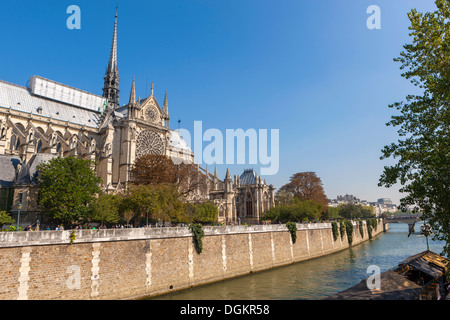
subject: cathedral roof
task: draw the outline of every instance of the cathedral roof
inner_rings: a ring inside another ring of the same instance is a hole
[[[183,139],[180,135],[178,131],[171,130],[170,133],[171,133],[169,142],[171,147],[184,150],[190,152],[191,152],[191,150],[188,145]]]
[[[240,177],[240,185],[248,185],[255,184],[256,182],[256,174],[253,169],[246,169]]]
[[[19,156],[0,155],[0,187],[9,187],[13,186],[16,176],[16,170],[18,165],[22,162]]]
[[[23,112],[28,114],[32,114],[45,117],[81,125],[88,127],[98,128],[98,123],[100,114],[92,109],[84,108],[67,103],[64,101],[60,101],[42,96],[38,95],[32,93],[31,89],[4,81],[0,80],[0,108],[10,109]],[[68,88],[66,85],[60,85],[63,87]]]
[[[24,164],[18,174],[17,179],[15,182],[16,185],[27,185],[31,184],[35,185],[38,183],[37,178],[38,174],[37,167],[39,164],[48,162],[53,158],[57,157],[57,155],[45,153],[38,153],[33,156],[28,163]]]

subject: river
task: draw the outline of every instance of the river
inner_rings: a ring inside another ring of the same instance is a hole
[[[398,263],[408,257],[427,249],[426,238],[419,233],[420,225],[416,224],[415,228],[416,232],[408,236],[408,225],[401,223],[392,223],[389,230],[370,240],[345,250],[322,257],[244,276],[165,295],[153,298],[150,300],[317,300],[344,290],[358,283],[372,274],[367,271],[369,266],[376,265],[383,272],[396,267]],[[445,243],[438,241],[434,241],[428,238],[430,251],[440,254]]]

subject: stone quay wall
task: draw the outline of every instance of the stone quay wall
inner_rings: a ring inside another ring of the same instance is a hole
[[[204,227],[203,250],[200,254],[196,252],[192,234],[188,228],[152,228],[23,232],[0,232],[0,300],[23,300],[81,300],[100,299],[104,300],[135,299],[154,296],[205,284],[318,257],[349,248],[347,236],[334,240],[331,223],[317,223],[315,224],[297,224],[297,241],[292,243],[291,235],[285,225],[226,226],[214,227]],[[363,238],[355,224],[353,234],[353,246],[369,239],[365,222]],[[383,232],[386,226],[380,221],[377,229],[372,232],[373,237]]]

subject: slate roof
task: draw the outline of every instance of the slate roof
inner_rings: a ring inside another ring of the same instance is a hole
[[[0,81],[0,108],[11,109],[29,114],[32,113],[32,114],[54,119],[86,126],[87,127],[98,128],[99,125],[100,113],[68,104],[38,96],[32,94],[28,88],[1,80]]]
[[[38,176],[37,166],[42,163],[50,161],[53,158],[58,157],[57,155],[45,153],[38,153],[33,156],[28,163],[23,165],[20,171],[14,184],[17,185],[37,185],[37,174]]]
[[[255,184],[256,182],[256,174],[253,169],[246,169],[240,177],[240,185],[248,185]]]
[[[0,155],[0,187],[12,187],[14,184],[16,176],[16,170],[19,164],[21,164],[21,160],[19,156],[12,156]]]

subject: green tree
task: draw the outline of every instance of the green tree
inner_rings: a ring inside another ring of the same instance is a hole
[[[5,211],[0,211],[0,230],[3,226],[4,225],[10,225],[15,223],[15,220],[11,217],[9,213]]]
[[[216,206],[213,202],[209,201],[207,201],[196,205],[193,217],[193,222],[198,223],[205,224],[209,224],[217,222],[218,218],[218,210]]]
[[[121,196],[112,194],[101,193],[98,197],[93,200],[90,207],[91,211],[90,220],[100,222],[101,224],[108,223],[115,223],[119,222],[119,208],[121,200]]]
[[[322,205],[316,201],[310,200],[302,201],[294,197],[291,204],[285,205],[280,205],[276,206],[265,212],[263,220],[269,220],[277,223],[298,222],[306,220],[311,221],[317,221],[321,217],[322,209]]]
[[[374,215],[373,211],[370,207],[354,204],[344,204],[338,207],[339,216],[343,218],[349,219],[362,218],[369,218],[374,217]]]
[[[91,161],[72,157],[59,157],[51,159],[49,162],[40,164],[37,169],[39,173],[38,178],[40,190],[38,198],[39,204],[43,206],[43,213],[53,222],[67,225],[84,221],[88,218],[89,212],[88,206],[97,194],[101,191],[100,186],[101,180],[92,168],[93,164]]]
[[[401,140],[384,147],[381,159],[393,158],[398,159],[397,163],[391,166],[386,166],[380,178],[379,185],[389,187],[397,183],[402,185],[400,191],[407,195],[401,199],[401,207],[414,206],[414,212],[420,211],[428,220],[434,231],[435,239],[445,240],[444,253],[450,254],[450,135],[450,113],[449,109],[450,99],[450,0],[435,0],[437,8],[436,12],[421,13],[414,9],[409,14],[412,43],[404,45],[404,49],[394,61],[402,63],[400,69],[406,71],[401,75],[410,81],[417,88],[420,93],[415,95],[408,95],[405,102],[396,102],[388,107],[396,109],[399,113],[393,116],[387,125],[397,127]]]
[[[120,211],[122,214],[127,213],[127,218],[128,222],[134,217],[134,224],[160,221],[158,222],[185,222],[186,220],[184,213],[184,206],[182,202],[182,197],[176,186],[168,184],[156,184],[154,185],[135,185],[131,186],[121,202]],[[131,212],[135,213],[130,217]]]

